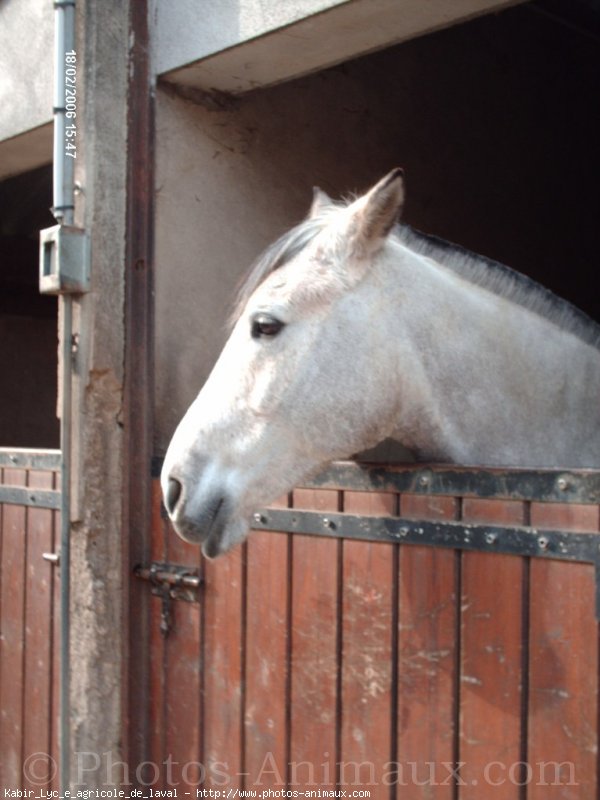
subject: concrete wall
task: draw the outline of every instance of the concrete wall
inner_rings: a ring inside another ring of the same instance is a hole
[[[28,170],[50,161],[52,150],[52,130],[50,125],[52,118],[53,44],[53,4],[44,0],[4,0],[0,5],[0,178]]]
[[[597,199],[594,175],[598,175],[598,121],[592,113],[600,70],[594,42],[523,5],[277,87],[252,93],[217,111],[159,91],[157,125],[156,233],[156,451],[163,451],[179,418],[202,385],[226,337],[224,322],[236,282],[261,249],[305,213],[314,183],[334,195],[367,186],[396,164],[406,167],[408,190],[406,218],[412,224],[522,269],[600,317],[590,275],[598,253]]]

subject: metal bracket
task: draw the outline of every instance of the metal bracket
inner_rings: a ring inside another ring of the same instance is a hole
[[[594,565],[596,573],[596,616],[600,621],[600,535],[554,530],[540,530],[530,527],[509,527],[472,524],[461,522],[438,522],[387,517],[370,517],[339,513],[322,513],[310,511],[281,509],[265,509],[254,514],[253,529],[381,542],[434,546],[463,550],[552,559],[565,561],[590,563]]]
[[[172,630],[173,623],[171,605],[173,600],[182,600],[188,602],[200,602],[198,591],[203,581],[202,577],[191,567],[162,562],[153,562],[148,566],[137,565],[134,569],[134,575],[139,578],[151,582],[151,594],[161,598],[162,604],[160,629],[162,635],[166,638]]]
[[[600,470],[569,470],[547,469],[463,467],[448,465],[373,465],[342,461],[333,463],[311,480],[311,488],[329,488],[360,491],[382,491],[431,495],[469,496],[543,502],[580,503],[600,503]]]
[[[60,509],[61,497],[60,491],[54,490],[47,490],[7,485],[0,485],[0,504],[6,503],[15,505],[58,510]]]
[[[24,448],[17,449],[0,447],[0,467],[10,468],[40,470],[58,472],[61,466],[61,454],[60,450],[39,450]]]

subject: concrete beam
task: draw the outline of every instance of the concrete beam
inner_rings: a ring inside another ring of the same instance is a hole
[[[221,43],[213,36],[203,36],[203,30],[211,31],[219,27],[217,17],[229,4],[211,4],[211,10],[194,8],[183,2],[169,6],[169,20],[159,17],[155,63],[160,76],[169,82],[210,92],[215,90],[236,94],[278,83],[328,67],[344,61],[481,15],[517,4],[520,0],[433,0],[426,3],[421,0],[347,0],[343,2],[320,2],[320,8],[300,18],[296,3],[271,5],[291,8],[291,20],[286,23],[263,25],[263,32],[250,37],[247,25],[238,24],[240,15],[221,22],[229,32],[228,44],[219,50],[215,50]],[[170,40],[166,30],[160,31],[160,26],[175,26],[184,42],[179,52],[191,62],[164,70],[165,65],[173,63],[173,48],[166,46]],[[192,61],[188,32],[195,34],[195,55]],[[231,31],[240,31],[235,42]]]
[[[0,181],[5,179],[23,173],[52,162],[53,148],[53,126],[51,122],[25,133],[0,142]]]

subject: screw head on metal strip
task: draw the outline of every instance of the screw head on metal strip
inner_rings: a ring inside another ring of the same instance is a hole
[[[538,545],[541,550],[544,550],[548,549],[549,543],[549,542],[548,538],[544,536],[540,536],[537,541]]]

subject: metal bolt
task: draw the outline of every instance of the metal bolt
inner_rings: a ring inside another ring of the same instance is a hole
[[[429,485],[430,481],[430,477],[427,475],[422,475],[419,479],[419,484],[423,487],[425,487]]]
[[[324,517],[322,521],[324,527],[334,530],[336,526],[335,522],[326,517]]]
[[[16,455],[12,454],[9,457],[9,458],[11,462],[16,464],[18,462],[18,458]]]
[[[409,529],[405,527],[401,527],[399,531],[399,535],[402,537],[406,537],[408,535],[409,531]]]
[[[560,477],[557,481],[557,488],[561,491],[565,491],[569,488],[569,484],[568,480],[564,477]]]
[[[491,545],[496,543],[497,539],[498,538],[496,533],[494,532],[489,532],[485,534],[485,540],[487,544]]]
[[[267,521],[265,517],[260,513],[258,512],[254,514],[253,518],[255,523],[259,524],[263,524]]]
[[[547,537],[544,536],[540,536],[537,541],[538,545],[541,550],[547,550],[549,545],[549,541]]]

